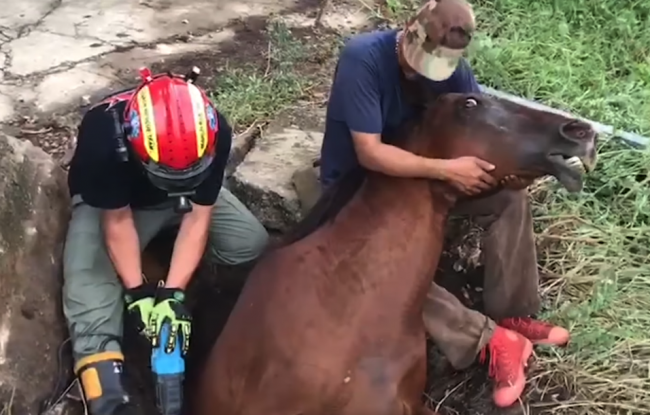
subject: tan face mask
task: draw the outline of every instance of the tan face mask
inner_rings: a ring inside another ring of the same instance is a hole
[[[452,49],[441,46],[429,53],[425,53],[421,48],[405,48],[405,58],[409,65],[416,71],[423,76],[434,81],[442,81],[448,79],[453,73],[457,67],[460,60],[463,54],[463,50]]]

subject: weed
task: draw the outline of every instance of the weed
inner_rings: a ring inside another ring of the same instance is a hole
[[[242,67],[227,67],[217,81],[217,85],[211,97],[228,118],[235,130],[242,130],[254,122],[265,120],[303,97],[315,82],[315,74],[302,72],[300,68],[312,50],[305,43],[293,36],[290,30],[281,21],[273,21],[267,27],[269,47],[263,64],[252,62]]]

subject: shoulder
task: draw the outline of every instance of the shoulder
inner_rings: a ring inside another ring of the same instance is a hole
[[[218,171],[223,171],[226,167],[229,157],[233,141],[233,131],[226,117],[220,112],[216,110],[219,127],[215,139],[215,148],[214,159],[211,168]]]
[[[88,110],[84,115],[80,123],[77,140],[77,146],[78,150],[92,150],[93,153],[105,153],[110,151],[118,143],[113,143],[115,137],[114,124],[115,124],[113,110],[118,117],[119,122],[123,123],[123,114],[125,103],[121,103],[111,106],[107,103],[103,103],[95,106]]]
[[[229,158],[233,137],[232,129],[224,115],[217,111],[219,126],[217,133],[215,155],[211,165],[209,176],[200,184],[196,190],[196,194],[192,197],[192,201],[200,205],[210,206],[214,204],[222,187]]]
[[[348,40],[342,50],[340,56],[340,61],[346,62],[350,61],[374,66],[378,63],[386,59],[395,50],[396,34],[396,30],[385,30],[383,31],[374,31],[355,35]]]
[[[112,171],[121,168],[121,163],[118,163],[118,143],[116,139],[114,115],[117,115],[119,122],[122,123],[124,119],[123,114],[126,102],[117,102],[116,104],[102,103],[96,105],[89,109],[83,116],[78,129],[76,146],[71,163],[70,171],[80,169],[85,170],[108,170]]]

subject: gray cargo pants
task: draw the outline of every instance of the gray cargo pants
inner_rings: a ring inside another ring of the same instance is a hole
[[[64,273],[63,306],[71,337],[75,361],[100,352],[121,352],[117,339],[121,339],[123,326],[123,287],[115,271],[106,249],[100,223],[101,210],[88,206],[78,196],[72,199],[73,208],[64,251]],[[221,264],[234,265],[254,260],[267,245],[268,235],[264,227],[240,201],[228,189],[222,188],[213,210],[206,253],[207,259]],[[134,210],[134,219],[142,250],[165,227],[180,223],[181,216],[170,207],[160,209]]]

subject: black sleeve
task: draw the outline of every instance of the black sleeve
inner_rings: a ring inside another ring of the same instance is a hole
[[[78,186],[77,190],[85,202],[92,207],[103,209],[116,209],[128,206],[130,194],[127,164],[119,161],[116,152],[117,143],[114,143],[113,126],[113,120],[110,112],[106,112],[104,106],[100,106],[86,113],[80,125],[76,151],[76,172]]]
[[[215,158],[212,163],[210,175],[206,179],[206,180],[197,187],[195,195],[191,199],[193,203],[205,206],[210,206],[215,203],[221,189],[226,167],[228,161],[232,143],[232,129],[223,115],[219,113],[217,114],[219,129],[217,134]]]

